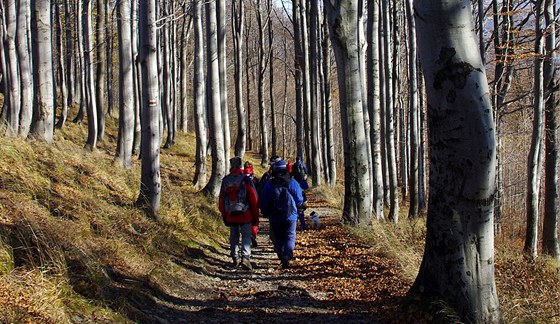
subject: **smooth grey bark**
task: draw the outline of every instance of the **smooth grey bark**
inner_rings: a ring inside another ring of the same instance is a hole
[[[274,36],[272,22],[271,18],[272,6],[272,0],[267,0],[267,18],[268,24],[267,28],[268,32],[268,56],[267,60],[269,64],[269,98],[270,102],[271,130],[271,152],[272,156],[278,155],[277,142],[277,132],[276,111],[274,93],[274,47],[273,48]],[[285,155],[286,151],[283,151],[284,156]]]
[[[322,48],[323,54],[322,65],[324,81],[323,84],[323,102],[325,114],[324,118],[325,120],[325,138],[326,146],[325,148],[328,166],[329,175],[328,177],[330,186],[335,186],[337,178],[334,132],[334,125],[332,101],[331,88],[331,54],[328,25],[325,18],[323,25],[323,31]]]
[[[18,56],[16,45],[16,35],[18,27],[17,0],[8,0],[3,11],[5,25],[4,36],[4,47],[6,63],[6,83],[8,92],[6,94],[8,105],[8,120],[6,132],[6,136],[11,137],[17,137],[20,126],[21,94],[21,87],[19,71]]]
[[[223,132],[224,144],[224,161],[228,161],[230,157],[231,143],[230,127],[228,107],[227,84],[227,64],[226,59],[227,55],[226,38],[227,29],[226,28],[226,17],[225,0],[217,0],[216,9],[217,33],[218,66],[219,70],[220,101]]]
[[[549,255],[560,261],[560,250],[558,240],[558,205],[559,201],[558,184],[558,114],[560,78],[560,67],[556,62],[557,57],[556,50],[555,3],[551,0],[545,0],[545,8],[544,15],[547,28],[545,45],[546,53],[546,58],[544,64],[544,81],[546,102],[545,105],[545,172],[543,230],[542,247],[543,253]]]
[[[385,104],[385,140],[386,152],[389,180],[388,186],[389,190],[389,211],[388,218],[395,223],[398,223],[399,209],[398,184],[397,173],[397,166],[395,144],[394,113],[394,101],[392,87],[392,55],[390,37],[390,0],[382,1],[382,10],[384,13],[383,22],[384,38],[384,49],[383,53],[384,61],[383,65],[384,67],[384,72]]]
[[[107,64],[106,65],[106,78],[107,100],[106,115],[114,118],[114,102],[113,79],[113,61],[114,43],[113,38],[114,30],[113,15],[110,9],[110,1],[106,0],[105,3],[105,19],[106,51]]]
[[[382,146],[381,127],[381,101],[380,94],[381,90],[380,77],[380,71],[379,48],[380,44],[379,37],[379,1],[368,1],[367,42],[368,40],[367,57],[367,87],[368,85],[367,98],[368,109],[370,116],[370,132],[372,159],[372,181],[373,189],[372,206],[375,217],[379,220],[384,219],[383,208],[384,199],[383,168],[381,150]]]
[[[303,82],[303,69],[305,65],[304,59],[304,55],[302,47],[300,15],[300,0],[292,0],[292,14],[295,60],[295,86],[296,108],[296,139],[297,145],[296,156],[299,157],[303,160],[304,152],[304,129],[303,131],[304,123],[303,121],[304,117],[304,112],[303,93],[304,89]]]
[[[321,186],[323,181],[322,174],[321,156],[320,135],[319,122],[320,118],[318,106],[318,91],[319,87],[318,80],[318,70],[319,68],[315,62],[317,62],[318,55],[317,50],[318,46],[317,37],[317,32],[319,28],[318,21],[318,1],[311,1],[311,5],[309,13],[309,56],[311,64],[309,65],[310,81],[310,110],[311,116],[310,120],[311,140],[311,154],[310,158],[311,162],[311,173],[314,186]]]
[[[325,2],[330,31],[330,35],[338,68],[338,81],[340,92],[340,103],[344,149],[345,189],[343,220],[347,223],[354,225],[366,225],[371,223],[372,203],[370,199],[370,175],[367,152],[362,99],[362,91],[364,91],[359,72],[360,66],[360,61],[358,27],[358,0],[341,0],[334,4],[330,1]]]
[[[544,6],[545,0],[537,0],[534,6],[536,20],[535,23],[535,31],[536,35],[534,47],[535,58],[534,59],[534,77],[533,126],[530,151],[529,152],[527,164],[527,171],[528,175],[526,203],[527,208],[526,213],[527,222],[524,248],[524,252],[534,259],[538,254],[538,237],[540,186],[542,169],[542,155],[544,123],[544,59],[543,19]]]
[[[29,0],[18,0],[18,28],[16,33],[18,58],[19,62],[19,71],[21,86],[20,90],[21,94],[21,101],[19,129],[19,136],[23,138],[27,137],[29,133],[32,119],[33,109],[33,83],[31,57],[31,49],[29,48],[30,40],[30,23],[31,9]],[[61,86],[64,99],[65,82],[63,81]]]
[[[93,55],[94,47],[94,40],[92,20],[93,10],[93,0],[85,0],[84,3],[83,22],[84,42],[84,52],[85,82],[84,86],[86,91],[86,105],[88,125],[88,137],[85,146],[86,149],[92,151],[96,149],[97,143],[99,136],[99,124],[96,94],[95,79],[94,77],[95,63]]]
[[[190,35],[192,24],[192,14],[185,18],[189,20],[183,24],[181,36],[180,59],[180,96],[181,98],[179,106],[180,111],[179,128],[182,132],[187,132],[189,129],[188,125],[189,117],[189,107],[188,92],[189,90],[188,83],[189,85],[188,78],[189,65],[187,61],[187,51]]]
[[[257,90],[259,113],[259,120],[261,143],[260,147],[261,161],[261,166],[266,167],[269,159],[268,148],[269,143],[268,138],[268,128],[266,116],[267,116],[267,110],[264,103],[264,78],[266,71],[264,40],[264,29],[269,20],[263,22],[263,19],[261,9],[261,0],[258,0],[256,4],[257,6],[256,10],[258,29],[258,80],[257,78],[258,85]]]
[[[97,141],[103,142],[105,130],[105,106],[107,70],[107,61],[106,50],[107,42],[105,30],[106,30],[106,19],[104,2],[109,0],[96,0],[97,4],[96,23],[97,35],[95,35],[96,43],[95,48],[97,56],[96,57],[96,63],[95,92],[97,115]]]
[[[87,84],[86,69],[84,53],[85,52],[84,45],[84,34],[85,36],[83,17],[84,16],[83,9],[83,1],[76,1],[76,22],[75,26],[76,32],[76,45],[77,65],[76,72],[79,79],[77,83],[79,90],[79,95],[77,99],[79,103],[79,107],[77,115],[72,121],[75,123],[82,123],[87,105]]]
[[[224,137],[222,121],[220,91],[219,63],[218,52],[217,24],[216,19],[216,0],[210,0],[205,3],[206,15],[206,36],[207,80],[206,93],[209,118],[210,138],[212,161],[212,166],[211,175],[209,180],[203,191],[216,198],[219,194],[222,179],[225,175],[226,171],[226,166],[224,146]]]
[[[245,72],[246,80],[246,95],[247,129],[246,133],[247,137],[246,141],[247,143],[247,150],[252,151],[254,146],[254,142],[253,137],[251,111],[252,111],[251,104],[251,69],[251,58],[249,48],[250,50],[250,37],[249,32],[251,29],[251,19],[245,25],[245,51],[246,49],[245,66],[244,66],[246,73]]]
[[[116,9],[117,13],[117,25],[119,48],[119,118],[118,139],[116,157],[117,161],[128,170],[132,165],[132,154],[134,134],[134,85],[133,62],[131,40],[131,34],[132,32],[130,20],[131,10],[131,0],[118,0]]]
[[[207,150],[207,129],[205,125],[205,104],[204,95],[205,91],[204,76],[203,32],[202,21],[202,0],[193,0],[194,49],[193,93],[194,115],[194,119],[196,139],[196,150],[195,173],[193,182],[196,189],[200,189],[206,184],[207,170],[206,160]]]
[[[75,104],[75,76],[74,43],[73,31],[71,22],[72,20],[72,12],[73,12],[70,0],[64,0],[64,5],[65,15],[64,13],[65,21],[65,36],[66,46],[65,51],[66,71],[67,97],[67,105],[69,106]]]
[[[307,21],[308,14],[306,9],[307,1],[300,1],[299,10],[299,16],[301,39],[302,59],[301,63],[302,73],[302,83],[303,87],[302,91],[303,109],[303,127],[304,131],[303,134],[305,158],[303,161],[307,161],[308,171],[313,175],[313,165],[311,162],[312,157],[311,150],[311,132],[310,128],[311,118],[311,83],[309,49],[309,27]]]
[[[171,11],[169,7],[169,3],[161,5],[164,7],[162,13],[163,17],[170,17],[161,30],[162,47],[161,66],[163,79],[160,81],[163,85],[163,91],[162,104],[164,101],[164,124],[167,128],[167,137],[163,148],[169,148],[173,146],[175,142],[175,124],[176,116],[174,94],[174,87],[175,81],[173,75],[173,66],[172,45],[173,41],[171,23],[172,25]]]
[[[245,22],[245,6],[243,0],[232,0],[232,25],[234,53],[234,72],[235,94],[235,101],[237,117],[237,133],[234,152],[235,156],[244,157],[246,148],[247,132],[247,126],[246,113],[243,98],[243,64],[244,60],[243,55],[244,26]]]
[[[54,74],[53,67],[51,24],[51,6],[49,0],[32,0],[31,4],[32,12],[31,21],[32,43],[33,70],[34,88],[34,107],[31,128],[31,135],[49,143],[53,142],[55,94]]]
[[[418,217],[419,209],[419,160],[420,142],[419,122],[418,85],[416,35],[416,25],[413,10],[412,0],[405,1],[407,15],[409,36],[408,60],[409,68],[409,102],[408,100],[410,123],[410,156],[408,184],[409,186],[409,209],[408,218],[414,218]]]
[[[55,4],[56,30],[56,41],[58,54],[58,68],[60,84],[61,96],[61,114],[55,126],[57,128],[62,128],[67,120],[68,110],[68,90],[66,80],[66,69],[64,57],[65,53],[64,47],[64,43],[62,37],[62,20],[60,12],[60,7]]]
[[[142,98],[141,85],[142,81],[140,61],[138,57],[139,44],[138,35],[138,0],[131,0],[131,19],[130,17],[132,35],[131,38],[131,46],[133,62],[134,88],[134,115],[135,113],[134,128],[133,154],[139,153],[141,144],[141,119],[140,121]]]
[[[427,1],[416,0],[414,4],[419,52],[426,81],[428,103],[430,180],[426,243],[423,258],[418,275],[409,292],[410,297],[431,298],[445,301],[460,317],[463,322],[476,323],[502,323],[494,277],[493,195],[495,191],[495,175],[496,147],[491,106],[486,75],[478,50],[469,1],[465,0],[439,1]]]
[[[160,161],[160,143],[159,116],[161,111],[159,98],[157,64],[157,47],[156,0],[139,0],[138,5],[139,55],[139,60],[141,65],[142,83],[142,106],[141,110],[142,116],[141,120],[142,124],[141,154],[142,154],[141,178],[140,193],[137,202],[140,206],[146,208],[149,216],[156,218],[160,206],[161,194]]]

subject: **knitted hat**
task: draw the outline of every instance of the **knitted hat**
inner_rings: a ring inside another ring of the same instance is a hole
[[[235,157],[234,157],[229,160],[230,162],[230,169],[241,169],[242,167],[243,162],[241,158],[237,156]]]
[[[274,165],[277,162],[281,160],[281,158],[279,156],[275,155],[271,157],[269,163],[270,165]]]
[[[275,171],[284,170],[282,169],[287,169],[287,162],[281,159],[274,163],[273,167],[272,165],[272,170]]]

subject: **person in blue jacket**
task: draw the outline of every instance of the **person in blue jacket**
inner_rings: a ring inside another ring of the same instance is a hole
[[[290,176],[287,170],[287,164],[283,159],[273,164],[272,171],[272,177],[265,186],[259,198],[259,206],[263,215],[269,219],[270,225],[271,237],[277,254],[281,262],[283,268],[287,268],[291,259],[293,258],[293,251],[295,247],[296,235],[296,226],[298,218],[298,208],[305,208],[302,190],[298,182]]]

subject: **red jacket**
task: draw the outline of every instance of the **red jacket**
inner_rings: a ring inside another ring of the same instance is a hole
[[[223,188],[221,189],[219,197],[219,209],[225,222],[238,224],[241,223],[251,223],[254,225],[259,225],[259,213],[258,200],[256,192],[251,180],[247,176],[247,181],[245,182],[248,204],[249,202],[249,207],[243,216],[244,217],[236,216],[233,218],[225,212],[225,210],[222,192]],[[236,175],[243,174],[243,169],[232,169],[229,174]]]

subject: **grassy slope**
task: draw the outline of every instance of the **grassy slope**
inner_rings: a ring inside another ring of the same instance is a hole
[[[115,149],[115,120],[109,120],[107,138],[93,154],[82,149],[87,130],[85,125],[68,124],[64,130],[57,132],[54,144],[0,138],[0,322],[15,322],[26,321],[63,323],[80,321],[101,322],[128,321],[119,311],[127,306],[117,299],[107,298],[106,289],[111,283],[107,272],[116,272],[129,276],[143,278],[161,286],[173,281],[184,282],[188,280],[172,261],[173,257],[189,255],[189,250],[202,246],[216,246],[225,240],[226,228],[222,225],[213,202],[196,193],[190,182],[193,176],[194,140],[193,135],[179,135],[173,149],[162,151],[162,172],[163,194],[159,223],[145,217],[134,205],[139,186],[140,163],[136,160],[132,171],[126,171],[113,163],[113,153]],[[519,255],[519,243],[504,236],[497,239],[497,286],[506,322],[553,322],[558,320],[559,290],[558,267],[543,258],[529,264]],[[402,221],[398,226],[375,224],[373,231],[353,230],[355,234],[372,244],[380,254],[391,256],[399,260],[403,277],[413,281],[422,255],[425,224]],[[340,196],[340,191],[323,190],[326,197]],[[258,175],[263,171],[254,160]]]

